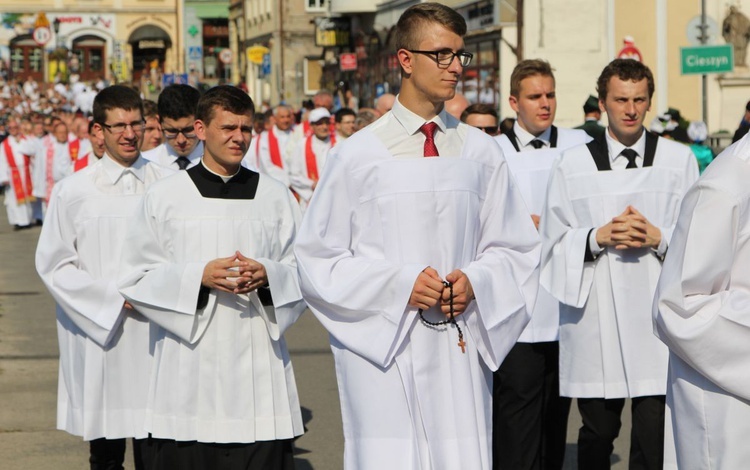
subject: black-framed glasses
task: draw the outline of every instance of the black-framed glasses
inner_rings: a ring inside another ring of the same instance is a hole
[[[162,129],[164,136],[168,139],[175,139],[181,133],[185,138],[189,139],[197,137],[194,131],[194,126],[190,126],[180,129],[172,129],[164,128]]]
[[[131,127],[134,133],[142,133],[145,127],[145,121],[136,121],[129,123],[120,123],[109,125],[104,123],[100,124],[105,128],[109,130],[111,134],[115,135],[119,135],[124,133],[128,127]]]
[[[413,50],[405,49],[410,52],[427,55],[433,57],[437,64],[442,67],[449,67],[457,56],[460,64],[464,67],[468,66],[471,62],[473,58],[473,54],[465,51],[454,52],[447,49],[435,51]]]

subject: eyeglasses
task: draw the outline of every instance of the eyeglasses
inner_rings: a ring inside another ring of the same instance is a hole
[[[448,68],[453,62],[454,58],[458,57],[460,63],[462,67],[468,66],[471,62],[473,58],[473,54],[465,51],[454,52],[448,49],[436,51],[412,50],[407,49],[408,52],[423,54],[434,57],[434,60],[437,62],[438,66]]]
[[[189,139],[197,137],[194,131],[194,126],[190,126],[180,129],[172,129],[164,128],[162,129],[164,136],[168,139],[173,139],[177,138],[178,134],[182,134],[185,138]]]
[[[139,133],[143,132],[145,125],[145,121],[138,121],[130,123],[118,123],[113,125],[109,125],[104,123],[100,124],[107,129],[114,135],[119,135],[124,133],[128,127],[131,127],[134,133]]]
[[[496,135],[498,131],[498,126],[476,126],[477,128],[490,135]]]

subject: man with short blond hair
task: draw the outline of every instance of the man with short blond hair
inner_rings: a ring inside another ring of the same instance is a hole
[[[566,444],[567,424],[570,400],[559,395],[558,357],[559,349],[558,339],[559,315],[558,301],[540,287],[531,321],[494,376],[494,396],[493,439],[495,468],[515,470],[541,468],[562,469]],[[549,62],[538,59],[520,61],[512,72],[509,103],[517,114],[517,119],[509,131],[495,138],[500,145],[521,191],[534,223],[538,227],[543,206],[548,176],[554,162],[565,149],[588,142],[590,138],[583,131],[561,128],[553,125],[556,111],[555,78]]]
[[[329,332],[339,380],[345,441],[345,469],[466,469],[487,470],[491,469],[491,376],[528,322],[530,308],[536,295],[539,239],[498,146],[486,134],[463,123],[446,112],[444,103],[453,97],[462,74],[473,58],[465,49],[466,20],[456,11],[439,3],[419,3],[407,8],[396,25],[397,56],[402,72],[401,90],[390,112],[332,149],[301,226],[295,247],[302,290],[309,307]]]

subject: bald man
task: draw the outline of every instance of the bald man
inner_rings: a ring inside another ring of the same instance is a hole
[[[464,111],[469,105],[468,101],[463,94],[457,92],[452,99],[445,102],[445,107],[446,111],[457,119],[459,119]]]
[[[377,98],[376,103],[376,109],[380,114],[381,116],[390,111],[393,106],[396,96],[390,93],[386,93]]]

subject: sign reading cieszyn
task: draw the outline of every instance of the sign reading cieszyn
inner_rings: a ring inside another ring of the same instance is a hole
[[[734,68],[733,58],[734,58],[732,45],[728,44],[724,45],[719,45],[688,47],[681,47],[681,74],[703,74],[733,72]]]

